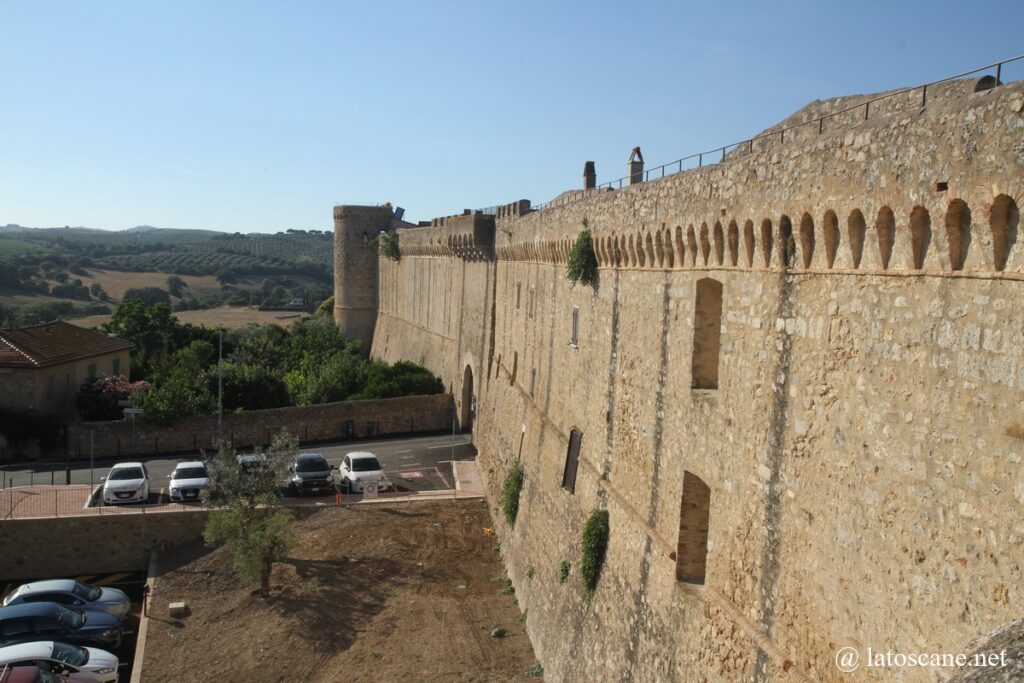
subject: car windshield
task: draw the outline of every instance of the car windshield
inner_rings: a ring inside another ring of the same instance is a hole
[[[352,460],[352,470],[358,472],[378,471],[382,469],[379,461],[375,458],[358,458]]]
[[[86,617],[84,612],[67,608],[62,606],[57,606],[56,618],[59,623],[64,626],[71,629],[79,629],[86,623]]]
[[[126,480],[143,479],[144,477],[143,470],[138,467],[127,467],[110,471],[109,480]]]
[[[98,600],[102,594],[102,590],[97,587],[89,586],[80,582],[75,582],[72,591],[75,595],[85,600],[90,602]]]
[[[328,470],[329,467],[326,461],[322,458],[310,458],[306,459],[299,459],[296,464],[295,469],[298,472],[311,472]]]
[[[204,467],[190,467],[186,468],[177,469],[173,472],[172,479],[199,479],[208,477],[208,473]]]
[[[84,648],[57,642],[53,644],[52,658],[54,659],[78,667],[85,665],[88,661],[88,651]]]

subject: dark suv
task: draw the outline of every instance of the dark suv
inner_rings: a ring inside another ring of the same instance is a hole
[[[0,645],[8,645],[41,640],[56,640],[77,645],[94,645],[110,649],[118,647],[122,639],[122,623],[119,617],[106,611],[70,608],[54,603],[43,602],[14,605],[0,608]]]
[[[290,477],[289,482],[289,491],[295,494],[301,495],[308,492],[317,493],[330,493],[335,491],[333,475],[329,464],[321,453],[300,453],[293,464],[289,468]]]

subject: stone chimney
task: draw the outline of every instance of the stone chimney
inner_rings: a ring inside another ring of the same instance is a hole
[[[629,185],[636,184],[643,182],[644,160],[639,146],[633,147],[633,149],[628,161],[628,170],[627,174],[629,178]]]
[[[590,190],[596,188],[596,175],[595,162],[591,161],[586,161],[584,169],[584,190]]]

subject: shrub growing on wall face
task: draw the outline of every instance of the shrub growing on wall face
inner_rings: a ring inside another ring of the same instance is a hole
[[[569,255],[567,275],[568,279],[575,284],[594,285],[597,275],[597,261],[592,242],[591,234],[589,229],[584,229],[579,235]]]
[[[609,516],[607,510],[596,510],[591,515],[584,528],[582,554],[580,566],[580,574],[585,588],[588,594],[592,594],[596,588],[604,562],[609,536]]]
[[[501,503],[505,518],[510,526],[514,526],[518,512],[520,497],[524,479],[524,471],[521,464],[516,464],[505,478],[501,498]]]

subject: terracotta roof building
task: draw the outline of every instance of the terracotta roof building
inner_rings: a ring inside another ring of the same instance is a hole
[[[101,375],[127,375],[129,367],[129,355],[134,346],[123,339],[61,321],[57,321],[13,330],[0,330],[0,407],[18,410],[34,410],[40,413],[70,415],[73,408],[73,401],[80,387],[87,379]]]

